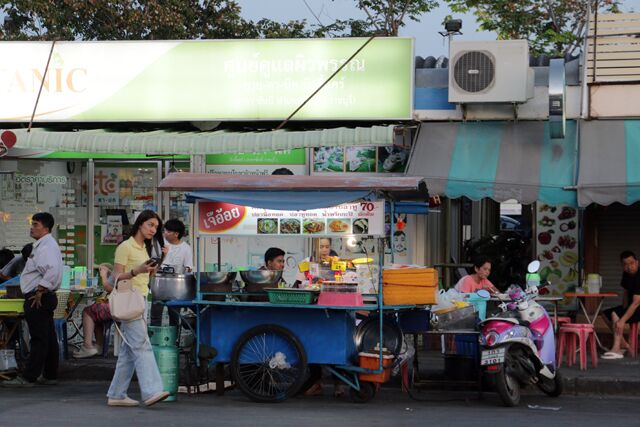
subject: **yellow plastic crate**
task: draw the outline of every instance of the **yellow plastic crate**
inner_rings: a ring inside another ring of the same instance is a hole
[[[24,313],[24,299],[0,299],[0,312],[5,313],[9,312],[12,313]]]
[[[406,304],[425,305],[435,304],[438,281],[438,275],[436,270],[431,268],[407,268],[405,269],[388,269],[383,271],[383,300],[385,305],[402,305]]]

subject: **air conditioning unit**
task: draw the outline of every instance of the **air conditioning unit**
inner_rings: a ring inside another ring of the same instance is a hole
[[[524,40],[506,40],[504,41],[452,41],[450,47],[449,78],[449,102],[456,103],[522,103],[533,97],[534,73],[529,66],[529,55],[528,42]]]

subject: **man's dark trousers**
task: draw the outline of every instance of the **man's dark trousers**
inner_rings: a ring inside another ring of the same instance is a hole
[[[23,377],[28,381],[33,382],[41,375],[46,379],[53,380],[57,379],[59,358],[58,347],[58,343],[54,325],[53,314],[58,302],[55,292],[47,292],[43,294],[41,300],[42,306],[38,308],[30,306],[33,301],[28,299],[36,293],[35,292],[25,295],[24,311],[29,330],[30,338],[30,351]]]

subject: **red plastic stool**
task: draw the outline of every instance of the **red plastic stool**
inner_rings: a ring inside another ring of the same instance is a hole
[[[633,357],[637,357],[638,351],[638,322],[630,324],[629,340],[630,350],[630,355]]]
[[[597,368],[597,360],[598,356],[597,352],[594,328],[592,324],[567,324],[560,327],[560,336],[557,356],[559,368],[562,362],[563,354],[566,344],[567,350],[567,362],[568,366],[572,366],[575,362],[576,344],[576,339],[579,339],[580,363],[580,370],[587,370],[587,348],[590,347],[592,366]]]

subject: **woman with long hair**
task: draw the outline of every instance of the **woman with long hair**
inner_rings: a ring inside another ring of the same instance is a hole
[[[137,376],[142,398],[145,406],[150,406],[167,398],[170,394],[163,390],[163,384],[147,333],[146,323],[144,319],[146,315],[141,319],[121,322],[120,332],[124,341],[119,352],[115,373],[107,394],[109,406],[137,406],[139,402],[128,397],[127,392],[132,377],[135,370]],[[132,227],[130,237],[119,245],[115,252],[114,273],[116,280],[131,280],[133,289],[137,290],[146,298],[149,292],[149,282],[150,274],[154,272],[159,264],[149,258],[148,245],[156,234],[161,223],[159,216],[154,211],[146,210],[140,213]]]

